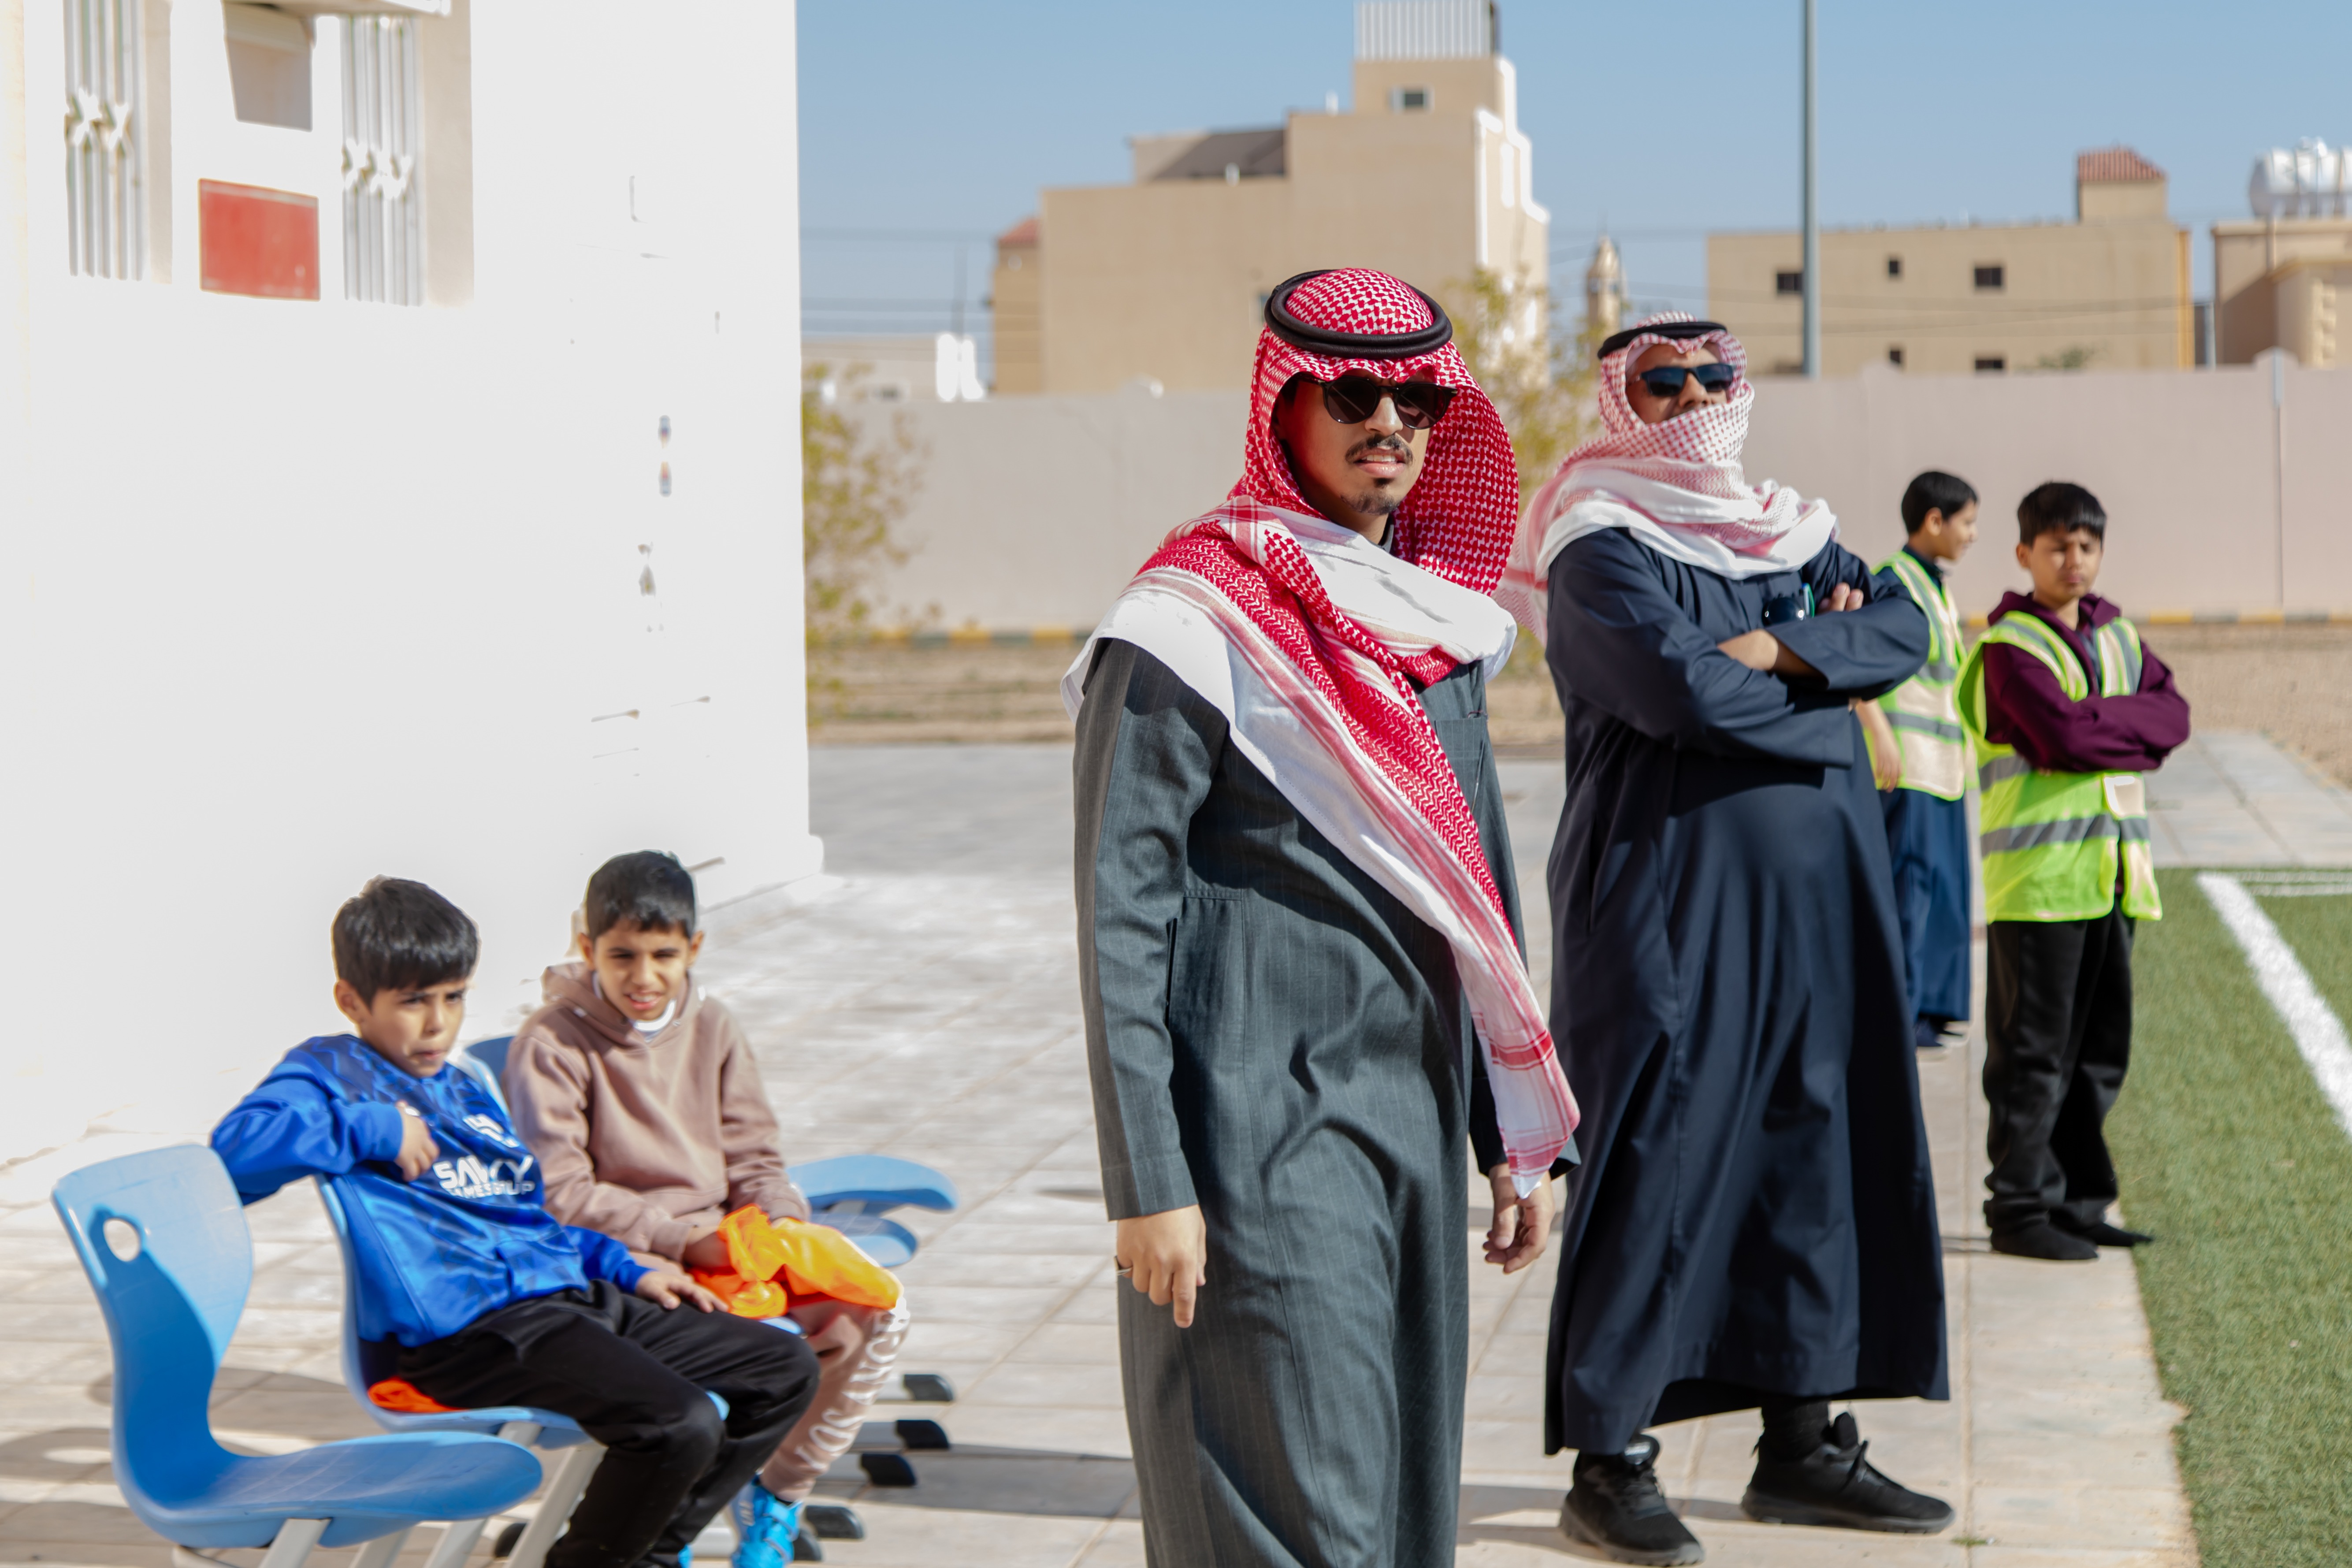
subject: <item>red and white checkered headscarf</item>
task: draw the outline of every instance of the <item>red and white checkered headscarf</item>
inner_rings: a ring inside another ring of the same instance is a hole
[[[1263,329],[1257,348],[1244,474],[1230,497],[1311,514],[1317,509],[1300,494],[1272,423],[1276,403],[1286,385],[1301,374],[1327,383],[1354,373],[1391,383],[1422,379],[1456,390],[1444,417],[1428,433],[1423,470],[1391,521],[1391,550],[1398,556],[1479,594],[1490,594],[1502,575],[1520,505],[1514,457],[1499,416],[1452,343],[1409,360],[1340,359],[1314,354]],[[1289,295],[1288,309],[1299,319],[1328,331],[1369,334],[1412,332],[1434,325],[1430,307],[1418,292],[1388,274],[1347,268],[1316,276]]]
[[[1383,635],[1341,611],[1283,513],[1316,514],[1298,489],[1271,421],[1282,389],[1300,374],[1328,382],[1354,372],[1391,383],[1423,378],[1457,391],[1445,415],[1430,432],[1422,471],[1391,521],[1394,556],[1478,596],[1491,594],[1503,571],[1516,523],[1517,482],[1512,451],[1495,410],[1452,344],[1406,359],[1331,358],[1309,353],[1265,330],[1258,343],[1244,476],[1221,507],[1172,531],[1095,633],[1142,645],[1226,712],[1234,740],[1303,815],[1355,862],[1448,939],[1483,1048],[1510,1165],[1524,1193],[1565,1147],[1578,1118],[1469,806],[1416,692],[1469,657],[1502,657],[1509,627],[1496,616],[1479,633],[1501,646],[1473,648],[1466,618],[1459,637],[1441,624],[1418,636]],[[1324,273],[1297,287],[1286,302],[1293,316],[1327,332],[1410,333],[1436,324],[1430,305],[1412,289],[1380,271],[1352,268]],[[1066,701],[1076,714],[1092,640],[1065,682]]]
[[[1791,568],[1810,559],[1834,534],[1835,523],[1824,506],[1769,480],[1750,485],[1740,460],[1757,389],[1747,378],[1745,348],[1727,331],[1717,330],[1692,339],[1638,330],[1697,320],[1686,312],[1672,311],[1646,317],[1626,346],[1602,358],[1596,377],[1604,432],[1574,449],[1528,505],[1497,600],[1539,634],[1545,626],[1545,573],[1568,539],[1598,527],[1631,527],[1644,542],[1675,558],[1736,577]],[[1648,346],[1663,343],[1682,352],[1706,347],[1739,374],[1724,403],[1696,407],[1659,424],[1643,423],[1625,394],[1629,370]],[[1574,521],[1567,516],[1582,503],[1595,501]]]

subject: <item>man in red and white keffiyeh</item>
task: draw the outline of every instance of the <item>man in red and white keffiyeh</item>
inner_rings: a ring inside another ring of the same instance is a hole
[[[1222,507],[1173,531],[1108,614],[1064,682],[1077,728],[1076,871],[1084,994],[1106,1201],[1119,1230],[1121,1351],[1150,1559],[1156,1565],[1452,1563],[1468,1306],[1461,1239],[1465,1138],[1490,1183],[1488,1260],[1514,1272],[1535,1260],[1549,1225],[1549,1172],[1567,1150],[1577,1115],[1523,962],[1508,839],[1485,720],[1485,683],[1508,657],[1515,631],[1492,599],[1517,516],[1514,460],[1496,416],[1450,342],[1451,324],[1433,300],[1384,273],[1346,269],[1301,275],[1273,290],[1258,350],[1243,477]]]
[[[1740,343],[1719,324],[1655,316],[1602,342],[1599,377],[1604,434],[1577,449],[1530,502],[1501,597],[1541,636],[1566,723],[1564,807],[1548,871],[1553,923],[1552,1018],[1590,1116],[1569,1194],[1548,1359],[1547,1449],[1578,1449],[1562,1530],[1620,1562],[1696,1563],[1703,1548],[1660,1492],[1651,1426],[1759,1407],[1765,1430],[1742,1508],[1755,1520],[1930,1534],[1954,1518],[1947,1503],[1894,1483],[1866,1459],[1854,1413],[1831,1414],[1832,1401],[1948,1395],[1940,1247],[1885,832],[1856,711],[1916,672],[1929,647],[1927,621],[1909,598],[1839,544],[1828,508],[1743,472],[1742,447],[1755,398]]]

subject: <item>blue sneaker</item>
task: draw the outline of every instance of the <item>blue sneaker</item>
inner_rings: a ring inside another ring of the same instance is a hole
[[[795,1556],[795,1542],[800,1533],[803,1504],[782,1502],[754,1479],[734,1500],[730,1507],[740,1541],[731,1556],[731,1568],[789,1568]]]

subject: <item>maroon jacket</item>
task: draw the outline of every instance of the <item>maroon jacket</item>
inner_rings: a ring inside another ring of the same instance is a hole
[[[2137,693],[2071,701],[2048,667],[2029,652],[1996,643],[1983,648],[1988,739],[2012,747],[2037,769],[2074,773],[2147,771],[2155,768],[2190,734],[2189,709],[2168,668],[2143,644],[2144,667]],[[2087,632],[2119,616],[2117,606],[2099,596],[2086,594],[2077,605],[2083,629],[2069,628],[2028,595],[2010,592],[1988,619],[1992,623],[2013,612],[2036,615],[2074,651],[2095,693],[2099,688],[2098,663]]]

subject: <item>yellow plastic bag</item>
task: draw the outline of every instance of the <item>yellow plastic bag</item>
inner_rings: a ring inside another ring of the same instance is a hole
[[[727,1303],[731,1313],[754,1319],[782,1315],[795,1297],[820,1296],[886,1310],[898,1304],[901,1289],[894,1276],[868,1259],[839,1230],[792,1218],[772,1223],[756,1206],[748,1205],[728,1215],[719,1228],[728,1250],[730,1268],[724,1271],[694,1271],[694,1278]]]
[[[824,1296],[859,1305],[886,1309],[898,1305],[901,1289],[894,1275],[867,1258],[840,1230],[788,1217],[772,1226],[783,1253],[782,1277],[794,1294]]]

